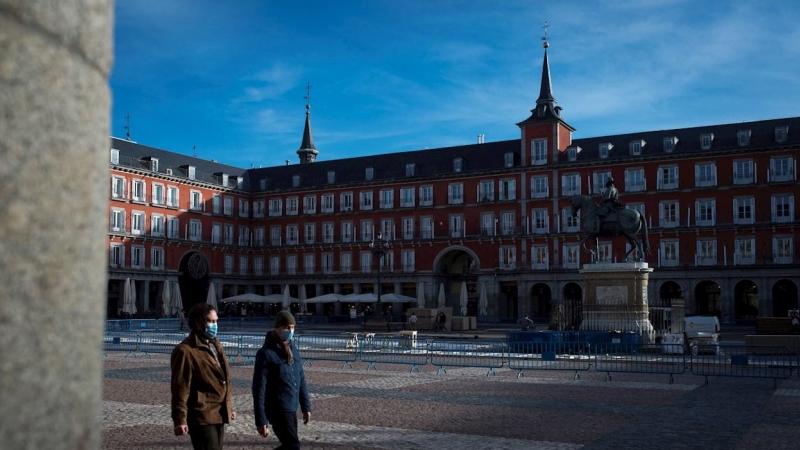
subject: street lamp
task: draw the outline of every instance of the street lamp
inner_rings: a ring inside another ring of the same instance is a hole
[[[369,245],[372,252],[378,259],[378,286],[376,310],[381,311],[381,280],[382,260],[391,248],[391,243],[388,238],[388,237],[384,240],[380,231],[378,232],[377,241],[373,238]]]

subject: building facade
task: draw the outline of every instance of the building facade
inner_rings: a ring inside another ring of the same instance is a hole
[[[213,281],[218,299],[249,292],[264,295],[282,293],[288,284],[292,297],[309,298],[331,293],[394,293],[423,298],[432,306],[443,289],[447,306],[458,306],[461,285],[467,285],[469,315],[477,314],[480,291],[488,295],[487,318],[512,318],[527,314],[542,318],[559,317],[565,327],[577,326],[583,290],[579,268],[591,259],[580,247],[581,217],[572,215],[571,200],[574,195],[598,196],[609,177],[614,179],[622,201],[645,216],[651,252],[646,258],[653,270],[648,296],[651,305],[666,306],[680,298],[689,314],[718,315],[724,323],[746,323],[758,316],[783,316],[798,305],[800,266],[795,198],[798,194],[797,160],[800,155],[800,117],[575,139],[552,94],[548,57],[545,49],[539,97],[529,117],[518,124],[521,139],[476,144],[318,162],[308,109],[297,164],[246,170],[112,138],[110,159],[109,246],[109,316],[118,313],[124,279],[135,281],[138,310],[159,315],[163,283],[180,286],[185,307],[204,300]],[[625,240],[598,241],[599,260],[619,263],[628,250]],[[311,303],[305,306],[313,314],[343,314],[348,306],[337,303]],[[377,240],[388,242],[383,259],[370,244]],[[381,307],[402,310],[410,304],[384,303]]]

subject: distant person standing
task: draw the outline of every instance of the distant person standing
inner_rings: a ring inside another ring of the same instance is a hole
[[[417,330],[417,323],[418,319],[414,312],[413,311],[411,315],[408,319],[408,322],[410,330]]]
[[[235,419],[236,415],[233,409],[230,368],[222,346],[216,338],[218,329],[217,323],[218,317],[214,307],[206,303],[198,303],[189,310],[189,336],[174,348],[170,357],[171,375],[171,404],[174,433],[177,437],[189,433],[194,450],[219,450],[223,448],[224,425]]]
[[[533,325],[533,321],[530,319],[528,315],[525,315],[524,318],[520,319],[518,323],[520,324],[522,331],[529,331],[530,327]]]

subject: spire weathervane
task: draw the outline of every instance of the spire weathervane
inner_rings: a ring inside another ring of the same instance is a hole
[[[548,22],[546,21],[543,26],[544,32],[544,36],[541,38],[543,42],[543,48],[547,49],[549,47],[549,43],[547,39],[548,30],[549,26]]]
[[[310,84],[308,81],[306,89],[307,92],[304,98],[306,101],[306,106],[307,110],[310,109],[310,98],[311,100],[310,91],[312,86]]]
[[[130,120],[132,117],[129,113],[124,116],[124,117],[126,121],[126,126],[125,124],[124,128],[126,131],[126,139],[130,141],[131,139],[131,131]]]

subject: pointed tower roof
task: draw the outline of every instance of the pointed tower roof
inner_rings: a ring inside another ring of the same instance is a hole
[[[304,131],[301,145],[297,152],[301,164],[315,162],[316,158],[319,153],[314,144],[311,130],[310,117],[310,105],[306,104],[306,115]]]
[[[562,108],[558,106],[552,92],[552,87],[547,49],[550,46],[545,37],[545,40],[543,44],[544,54],[539,97],[536,102],[536,108],[531,110],[532,115],[524,121],[517,124],[519,126],[534,123],[559,121],[573,132],[575,130],[561,118],[561,112]]]

